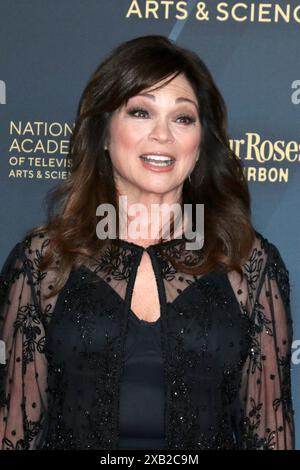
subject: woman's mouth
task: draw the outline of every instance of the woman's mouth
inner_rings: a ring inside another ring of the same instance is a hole
[[[155,168],[164,168],[171,167],[175,162],[175,158],[167,156],[161,155],[141,155],[139,158],[148,166]]]

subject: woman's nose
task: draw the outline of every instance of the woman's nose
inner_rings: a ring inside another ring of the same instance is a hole
[[[159,120],[156,120],[151,131],[149,135],[151,138],[155,138],[160,141],[162,142],[167,141],[173,141],[174,138],[172,133],[167,122],[166,121],[162,119],[157,119]]]

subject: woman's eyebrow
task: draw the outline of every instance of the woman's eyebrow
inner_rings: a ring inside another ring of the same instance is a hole
[[[197,104],[193,100],[186,97],[178,97],[175,101],[175,103],[184,102],[189,102],[195,105],[195,106],[198,111],[198,107]],[[155,96],[149,93],[140,93],[135,96],[141,96],[149,98],[153,100],[155,100]]]

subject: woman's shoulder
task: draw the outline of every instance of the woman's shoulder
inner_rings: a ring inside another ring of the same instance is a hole
[[[48,248],[50,248],[51,238],[47,231],[43,230],[37,230],[32,230],[25,235],[20,242],[22,249],[27,259],[35,259],[39,260],[45,253]]]
[[[43,230],[30,230],[14,244],[8,253],[2,266],[1,273],[2,276],[8,275],[12,270],[22,270],[24,267],[24,263],[33,267],[37,267],[40,260],[50,245],[50,238],[47,232]]]
[[[229,280],[239,302],[248,306],[251,312],[262,290],[266,296],[272,280],[275,281],[287,304],[289,301],[289,273],[279,251],[278,247],[263,234],[255,230],[255,235],[253,239],[251,247],[246,258],[241,265],[242,273],[233,270],[228,273]]]
[[[282,258],[280,250],[276,244],[261,233],[255,230],[255,235],[250,254],[249,261],[256,259],[262,264],[268,266],[272,265],[285,266],[285,264]]]
[[[282,284],[288,283],[289,276],[289,272],[278,247],[276,244],[261,233],[255,230],[255,235],[249,255],[243,266],[243,270],[249,286],[253,288],[258,288],[266,276],[272,279],[277,279]]]

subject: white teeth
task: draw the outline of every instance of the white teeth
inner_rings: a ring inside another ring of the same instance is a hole
[[[152,160],[164,162],[166,161],[168,162],[173,160],[173,159],[167,156],[157,155],[141,155],[141,159],[142,158],[146,160]]]

